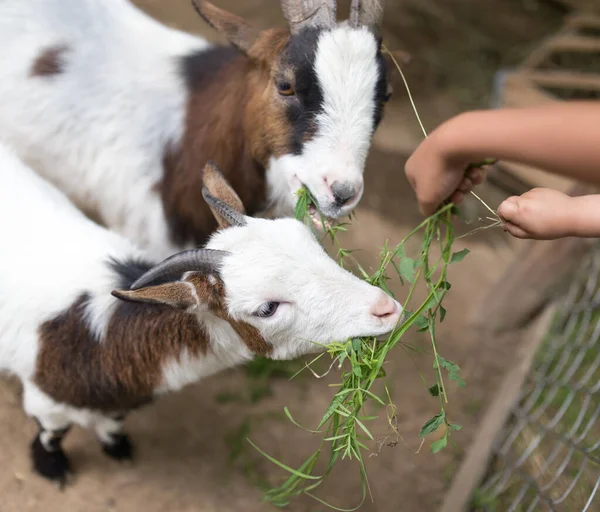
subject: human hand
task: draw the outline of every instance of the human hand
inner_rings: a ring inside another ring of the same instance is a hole
[[[405,164],[405,172],[409,182],[416,194],[421,213],[427,216],[432,214],[447,200],[455,204],[461,203],[466,195],[477,185],[481,184],[485,180],[487,172],[484,167],[470,167],[471,163],[467,158],[454,156],[448,148],[446,132],[443,125],[421,143]]]
[[[507,199],[498,207],[498,214],[505,223],[504,228],[512,235],[518,238],[527,239],[550,240],[570,236],[577,228],[575,218],[576,213],[575,203],[576,199],[554,190],[542,188],[535,188],[520,196],[514,196]]]

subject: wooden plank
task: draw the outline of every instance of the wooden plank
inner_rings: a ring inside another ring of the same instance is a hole
[[[502,107],[525,107],[543,105],[559,101],[556,97],[537,88],[525,74],[521,72],[509,73],[504,77],[500,94],[500,103]]]
[[[545,40],[525,58],[519,69],[525,69],[530,70],[539,66],[548,56],[554,52],[562,51],[579,52],[600,52],[600,38],[578,35],[564,28],[555,35]]]
[[[493,444],[509,417],[511,410],[519,396],[521,388],[531,368],[536,353],[546,333],[550,327],[556,307],[552,306],[548,308],[528,330],[519,334],[521,341],[515,354],[514,365],[511,370],[507,373],[483,419],[479,425],[473,442],[452,483],[439,512],[467,512],[474,492],[482,480],[490,463]]]
[[[531,71],[529,72],[524,72],[531,81],[538,85],[546,87],[554,87],[568,89],[595,90],[600,91],[600,74],[585,73],[581,73],[566,71]]]
[[[569,29],[592,28],[596,28],[600,29],[600,16],[596,16],[592,14],[588,13],[583,14],[578,12],[567,16],[565,23],[565,27]]]
[[[517,330],[525,325],[541,311],[550,299],[551,295],[563,284],[564,280],[593,246],[594,240],[581,238],[570,237],[556,240],[546,241],[527,240],[515,255],[514,262],[490,289],[486,296],[469,312],[469,319],[474,328],[483,328],[493,333]],[[594,193],[597,188],[584,184],[577,184],[570,192],[571,196],[576,196]]]
[[[600,38],[570,34],[560,34],[547,40],[543,45],[550,51],[562,51],[585,52],[600,52]]]

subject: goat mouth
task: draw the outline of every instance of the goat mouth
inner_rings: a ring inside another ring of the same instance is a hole
[[[308,207],[308,214],[316,229],[320,231],[325,231],[331,228],[333,219],[332,219],[321,214],[315,205],[311,204]]]

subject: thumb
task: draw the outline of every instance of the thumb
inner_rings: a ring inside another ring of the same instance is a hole
[[[519,205],[519,198],[516,196],[514,196],[509,198],[502,202],[498,208],[497,213],[503,220],[518,224],[519,216],[520,212]]]

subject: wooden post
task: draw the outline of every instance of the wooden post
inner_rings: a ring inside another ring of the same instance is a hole
[[[519,394],[524,381],[531,368],[535,355],[549,328],[556,308],[551,307],[546,309],[544,314],[528,329],[520,334],[522,342],[515,354],[514,364],[504,379],[493,401],[479,426],[475,437],[444,500],[439,512],[466,512],[471,501],[474,492],[484,477],[491,458],[493,444],[507,420]]]

